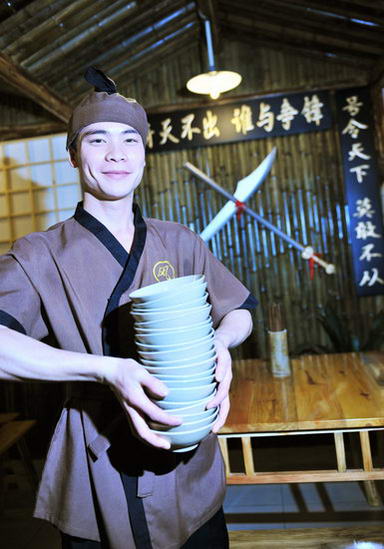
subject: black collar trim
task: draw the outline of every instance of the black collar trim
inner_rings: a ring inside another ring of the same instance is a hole
[[[79,202],[75,211],[74,218],[84,227],[97,237],[119,263],[123,268],[126,265],[129,255],[126,250],[109,230],[98,220],[91,214],[84,209],[83,202]],[[143,221],[140,210],[137,204],[133,204],[135,231],[138,229],[138,225]]]

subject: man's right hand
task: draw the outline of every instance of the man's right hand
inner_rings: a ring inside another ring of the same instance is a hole
[[[109,385],[121,404],[126,413],[134,435],[151,445],[159,448],[170,449],[170,444],[167,439],[156,434],[150,430],[147,423],[147,419],[163,424],[172,426],[176,426],[182,424],[180,418],[170,415],[154,403],[149,397],[156,398],[162,398],[166,396],[168,392],[166,385],[161,381],[147,372],[144,367],[137,362],[131,359],[119,359],[115,358],[115,363],[110,364],[103,381]]]

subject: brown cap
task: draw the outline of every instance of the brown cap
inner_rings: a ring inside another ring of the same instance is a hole
[[[117,122],[126,124],[136,129],[142,138],[144,146],[146,145],[148,126],[147,116],[143,107],[134,99],[124,97],[116,92],[116,87],[113,81],[107,77],[99,70],[93,67],[89,67],[85,73],[85,77],[87,81],[95,86],[95,90],[87,95],[75,108],[68,124],[67,149],[72,145],[81,130],[85,127],[96,122]]]

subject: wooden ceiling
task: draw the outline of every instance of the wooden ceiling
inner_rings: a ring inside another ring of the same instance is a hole
[[[95,65],[102,69],[122,86],[132,78],[133,72],[155,67],[166,58],[194,45],[204,42],[201,16],[203,12],[212,22],[217,53],[222,39],[242,41],[254,47],[264,46],[281,49],[356,67],[360,71],[366,71],[368,80],[372,82],[379,79],[384,69],[384,0],[252,0],[97,0],[0,0],[0,76],[3,81],[1,89],[28,96],[60,120],[66,120],[73,104],[89,89],[82,76],[87,65]]]

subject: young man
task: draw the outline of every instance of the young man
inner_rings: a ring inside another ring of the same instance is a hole
[[[218,391],[208,406],[221,406],[213,431],[217,432],[224,423],[229,409],[228,393],[232,375],[229,348],[239,344],[249,335],[252,325],[248,308],[254,307],[255,301],[246,289],[209,251],[199,237],[181,225],[142,217],[138,206],[133,203],[134,191],[141,181],[145,164],[145,146],[148,127],[145,111],[137,102],[118,95],[113,82],[94,69],[88,69],[86,79],[97,87],[75,109],[67,132],[71,164],[79,170],[84,200],[78,206],[73,217],[52,227],[48,231],[31,234],[17,241],[9,252],[0,258],[0,374],[3,379],[70,381],[68,396],[51,442],[37,498],[35,516],[52,522],[62,532],[63,548],[154,549],[173,549],[199,547],[224,549],[228,544],[221,506],[225,488],[225,474],[216,436],[212,433],[192,452],[173,454],[164,438],[155,435],[147,425],[148,419],[176,426],[180,420],[159,408],[149,397],[163,398],[168,391],[164,384],[146,372],[138,362],[134,344],[129,295],[133,290],[159,281],[157,266],[167,264],[177,277],[203,272],[207,280],[215,332]]]

